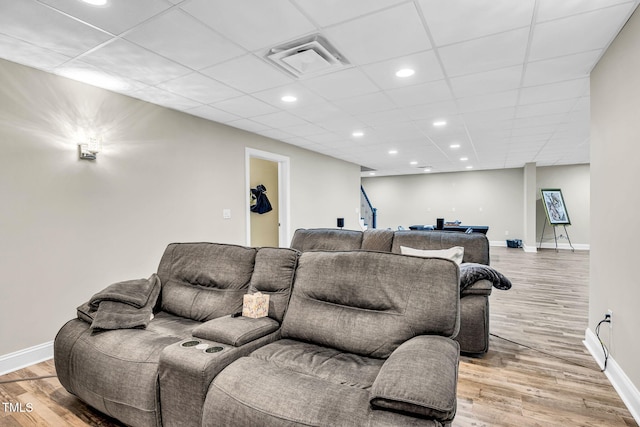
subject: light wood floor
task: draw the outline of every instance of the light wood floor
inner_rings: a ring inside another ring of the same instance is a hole
[[[637,426],[615,391],[582,344],[585,330],[587,326],[589,252],[544,250],[534,254],[526,254],[519,249],[491,248],[492,265],[512,280],[513,288],[507,292],[494,289],[491,299],[491,330],[490,351],[482,358],[461,357],[458,390],[458,412],[453,423],[454,427],[502,426],[506,427],[549,426]],[[1,382],[14,379],[55,374],[53,362],[48,361],[0,378],[0,402],[31,403],[33,412],[7,413],[0,405],[0,426],[120,426],[116,422],[91,409],[66,392],[55,378],[7,383]],[[520,343],[524,346],[507,341],[502,338]]]

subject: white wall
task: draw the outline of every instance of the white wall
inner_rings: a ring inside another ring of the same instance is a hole
[[[640,210],[640,192],[637,187],[640,180],[640,169],[637,164],[640,154],[640,56],[638,50],[640,35],[640,12],[636,11],[591,73],[591,222],[591,253],[589,327],[593,330],[609,308],[613,310],[613,327],[611,331],[611,355],[636,387],[640,389],[640,341],[637,336],[640,326],[640,281],[636,268],[638,261],[638,239],[634,230],[635,216]],[[609,328],[603,328],[605,344],[609,342]]]
[[[442,217],[446,220],[459,220],[468,225],[486,225],[490,227],[487,235],[490,240],[504,240],[514,238],[522,238],[523,228],[523,178],[521,169],[504,169],[506,170],[470,171],[455,173],[429,174],[363,178],[362,184],[378,214],[378,228],[396,228],[400,225],[406,227],[416,224],[435,224],[438,217]]]
[[[335,217],[345,217],[347,227],[358,227],[355,211],[359,206],[360,171],[358,166],[252,134],[12,63],[0,60],[0,300],[0,356],[53,340],[55,334],[65,321],[75,316],[75,308],[100,289],[115,281],[148,276],[155,270],[167,243],[185,241],[210,241],[243,244],[246,240],[245,209],[249,186],[245,183],[245,146],[291,157],[291,230],[300,227],[335,227]],[[76,134],[78,130],[98,131],[104,135],[104,150],[95,162],[78,160]],[[231,209],[232,219],[225,220],[221,215],[224,208]]]
[[[438,217],[443,217],[447,220],[457,219],[468,225],[486,225],[490,227],[487,236],[491,242],[502,244],[508,239],[524,238],[524,169],[503,169],[504,170],[468,171],[456,173],[426,174],[362,178],[362,184],[374,207],[378,209],[378,228],[397,228],[398,224],[406,227],[416,224],[435,224]],[[590,220],[589,211],[589,165],[536,167],[536,185],[534,197],[540,198],[539,188],[562,188],[573,225],[567,227],[572,243],[583,249],[588,248]],[[545,216],[542,206],[538,200],[536,219],[537,224],[536,239],[540,237]],[[553,233],[549,234],[548,227],[544,234],[553,241]],[[558,244],[567,242],[561,239]]]

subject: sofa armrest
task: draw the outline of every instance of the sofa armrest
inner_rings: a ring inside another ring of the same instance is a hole
[[[493,287],[491,281],[485,279],[481,279],[467,286],[461,290],[460,294],[461,298],[468,295],[484,295],[488,296],[491,295]]]
[[[384,363],[372,386],[370,394],[370,403],[375,407],[416,414],[446,422],[453,420],[456,410],[456,393],[459,358],[459,346],[457,342],[441,336],[418,336],[404,343],[396,349]]]
[[[269,317],[256,318],[223,316],[222,317],[210,320],[197,327],[192,332],[192,336],[237,347],[265,336],[277,330],[281,326],[277,321]]]

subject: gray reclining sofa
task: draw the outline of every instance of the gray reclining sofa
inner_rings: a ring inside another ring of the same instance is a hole
[[[54,342],[56,372],[63,386],[88,404],[130,426],[249,426],[318,425],[435,426],[450,425],[455,413],[459,345],[453,340],[459,329],[459,267],[450,260],[363,251],[301,253],[287,248],[254,248],[210,243],[170,244],[162,257],[157,274],[148,279],[113,284],[78,308],[78,317],[63,325]],[[270,295],[269,316],[256,319],[232,316],[241,309],[243,294],[257,292]]]
[[[299,229],[295,231],[290,247],[302,252],[318,250],[371,250],[387,252],[400,253],[402,246],[423,250],[437,250],[460,246],[464,247],[463,263],[473,263],[489,265],[490,261],[488,239],[484,234],[443,231],[404,230],[396,231],[385,229],[369,229],[365,231],[334,229]],[[460,330],[456,339],[460,344],[462,354],[481,356],[487,352],[489,347],[489,297],[492,291],[492,281],[481,279],[464,287],[460,293]]]

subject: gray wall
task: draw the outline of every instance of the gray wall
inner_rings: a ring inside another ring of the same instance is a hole
[[[637,164],[640,153],[640,65],[638,42],[640,38],[640,12],[636,11],[591,73],[591,218],[593,226],[591,232],[590,308],[589,327],[593,330],[609,308],[613,310],[613,327],[611,331],[611,355],[637,388],[640,388],[640,341],[637,336],[640,323],[640,311],[637,306],[640,299],[640,286],[636,269],[638,244],[633,227],[635,223],[635,214],[640,211],[640,192],[637,187],[640,177],[640,169]],[[617,227],[624,224],[623,230]]]
[[[358,166],[242,131],[12,63],[0,60],[0,273],[0,356],[51,341],[64,322],[75,316],[75,308],[100,289],[116,281],[147,276],[156,270],[162,253],[168,243],[184,241],[210,241],[242,244],[246,242],[246,205],[249,187],[245,182],[245,146],[291,157],[291,230],[300,227],[335,227],[335,217],[344,217],[348,228],[358,228],[356,211],[359,207],[360,170]],[[95,162],[78,160],[76,133],[80,130],[98,131],[104,135],[104,150]],[[222,211],[231,208],[232,219],[223,219]],[[318,193],[323,195],[322,205],[317,198]]]
[[[459,219],[466,225],[489,225],[488,239],[496,243],[504,243],[506,239],[524,238],[524,182],[523,169],[502,169],[504,170],[470,171],[454,173],[431,174],[362,178],[362,184],[374,207],[378,208],[378,228],[397,228],[398,224],[405,227],[415,224],[435,224],[436,218],[443,217],[447,220]],[[589,165],[567,166],[541,167],[536,169],[536,198],[540,199],[539,188],[562,188],[573,224],[567,228],[573,243],[588,249],[589,243]],[[543,210],[536,215],[537,223],[536,239],[539,239],[545,217]],[[566,243],[565,239],[558,243]]]

